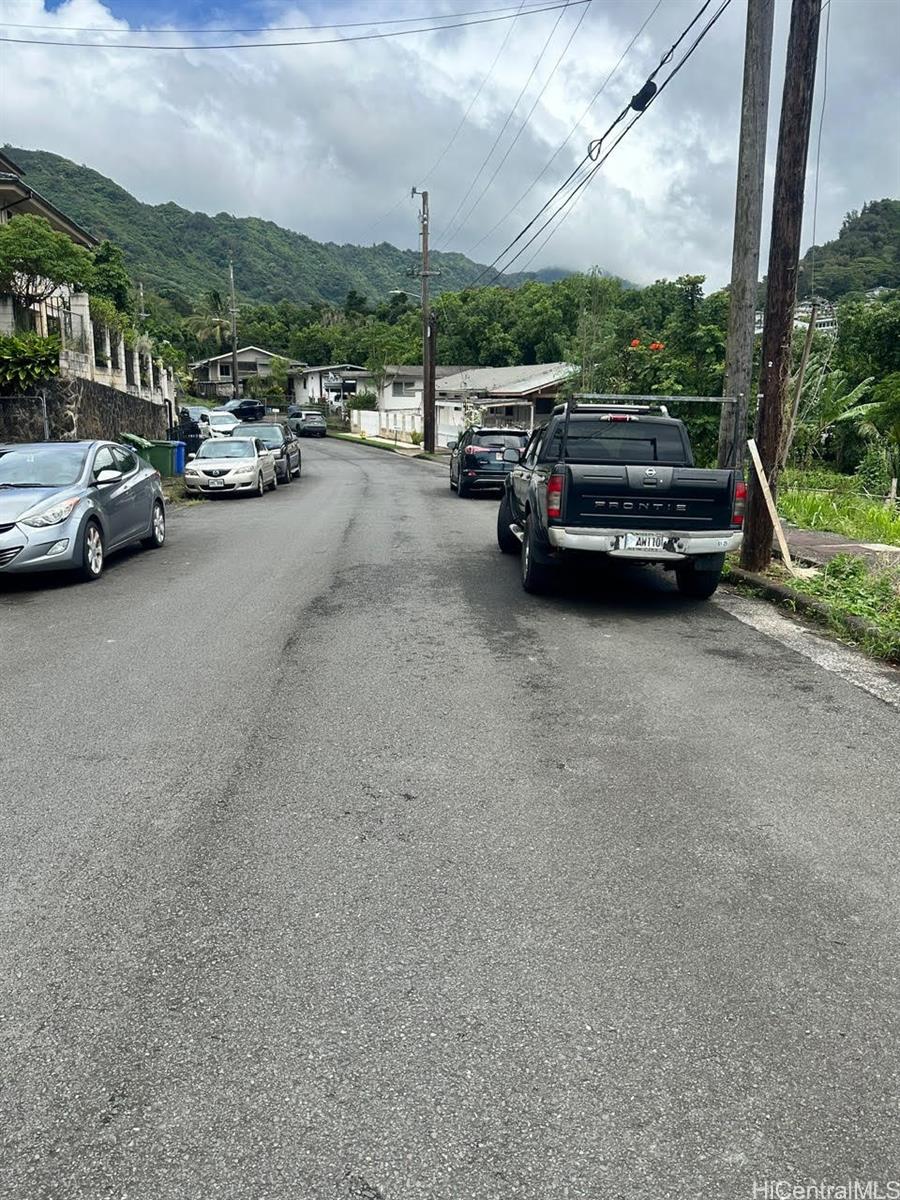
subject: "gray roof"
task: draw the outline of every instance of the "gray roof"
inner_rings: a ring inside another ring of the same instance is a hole
[[[485,396],[525,396],[563,382],[573,374],[575,367],[565,362],[500,367],[466,368],[455,374],[442,378],[437,391],[441,394],[475,394]]]

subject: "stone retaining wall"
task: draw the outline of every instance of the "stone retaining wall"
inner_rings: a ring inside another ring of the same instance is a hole
[[[154,403],[85,379],[59,379],[51,380],[45,387],[51,440],[65,440],[118,439],[123,432],[134,433],[150,439],[166,438],[168,418],[166,405]],[[0,441],[41,441],[44,437],[42,407],[39,398],[9,398],[0,396]]]

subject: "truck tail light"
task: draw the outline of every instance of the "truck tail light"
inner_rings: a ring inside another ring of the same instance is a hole
[[[744,481],[738,480],[735,485],[734,501],[731,522],[732,526],[738,527],[742,527],[744,519],[745,508],[747,492],[747,486]]]
[[[547,482],[547,519],[560,518],[562,510],[562,497],[564,481],[564,474],[558,470],[554,470]]]

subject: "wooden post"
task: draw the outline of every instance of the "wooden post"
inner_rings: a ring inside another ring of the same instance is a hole
[[[792,574],[796,573],[772,493],[769,487],[755,440],[751,438],[747,444],[756,473],[756,477],[764,499],[779,545],[783,560],[788,569]]]
[[[718,466],[735,468],[740,465],[747,431],[748,401],[751,391],[754,358],[755,324],[760,247],[774,7],[774,0],[748,0],[742,101],[729,314],[723,395],[737,398],[735,403],[723,405],[720,418]]]
[[[760,386],[761,397],[757,413],[756,438],[762,465],[771,493],[776,496],[778,468],[790,367],[806,168],[816,67],[821,0],[792,0],[792,7],[777,155]],[[759,479],[750,477],[741,566],[752,571],[764,571],[771,558],[773,523]]]

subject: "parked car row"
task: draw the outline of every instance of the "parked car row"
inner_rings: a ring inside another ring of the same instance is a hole
[[[237,494],[263,495],[266,490],[275,490],[280,483],[288,484],[301,473],[302,463],[299,447],[291,432],[278,423],[266,424],[241,423],[239,431],[226,438],[209,439],[202,444],[196,455],[191,455],[185,468],[184,481],[187,492],[204,495]]]
[[[181,407],[182,421],[197,424],[202,437],[221,437],[230,436],[238,425],[245,421],[258,422],[281,418],[267,417],[265,405],[259,401],[251,399],[229,401],[226,405],[211,409],[203,405],[186,404]],[[288,405],[286,426],[297,436],[324,437],[328,434],[325,418],[318,409],[303,409],[295,405]]]
[[[566,561],[611,558],[658,564],[674,572],[679,592],[703,600],[716,592],[727,554],[741,545],[746,486],[739,471],[696,468],[686,427],[661,405],[587,404],[572,402],[557,406],[545,424],[532,431],[471,428],[451,447],[450,486],[462,498],[471,491],[495,488],[501,495],[497,519],[497,542],[502,553],[520,555],[522,587],[529,592],[546,591]]]
[[[166,535],[166,512],[159,472],[138,456],[131,447],[104,441],[0,445],[0,574],[71,569],[90,582],[102,576],[108,554],[138,540],[149,550],[163,546]]]

